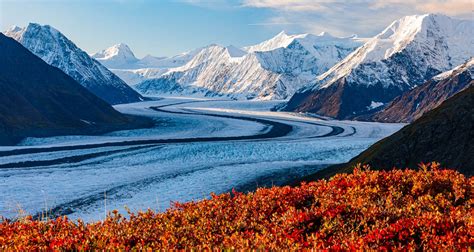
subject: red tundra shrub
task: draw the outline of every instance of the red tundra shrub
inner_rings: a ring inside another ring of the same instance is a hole
[[[299,249],[306,248],[329,249],[374,249],[401,250],[406,249],[467,250],[474,245],[473,191],[474,179],[466,177],[456,171],[438,169],[438,164],[424,165],[419,171],[409,170],[375,171],[357,169],[351,174],[340,174],[330,179],[304,184],[298,187],[273,187],[246,194],[239,193],[212,195],[211,199],[175,205],[164,213],[144,212],[133,214],[126,218],[115,212],[102,222],[88,223],[70,221],[66,217],[44,222],[29,219],[12,222],[4,220],[0,225],[0,250],[79,250],[102,249],[182,249],[186,248],[209,249]]]

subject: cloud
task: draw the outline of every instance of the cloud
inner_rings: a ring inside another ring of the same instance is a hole
[[[321,11],[325,10],[324,3],[332,1],[325,1],[303,0],[298,0],[294,1],[288,0],[244,0],[243,5],[245,7],[265,8],[269,8],[290,11]]]
[[[460,0],[455,1],[451,0],[449,1],[434,1],[421,3],[417,5],[417,8],[426,12],[431,12],[444,13],[450,15],[455,15],[470,14],[473,19],[474,2],[472,0],[468,0],[464,1]]]
[[[356,33],[362,36],[373,36],[379,32],[393,21],[407,15],[430,13],[440,13],[452,16],[467,18],[474,18],[473,12],[474,6],[473,0],[349,0],[242,0],[241,6],[247,8],[264,8],[272,11],[274,15],[267,20],[255,25],[269,26],[274,27],[279,25],[284,26],[290,26],[297,32],[303,32],[318,33],[324,31],[329,31],[335,35],[346,36]]]
[[[293,32],[319,33],[327,30],[334,35],[347,36],[354,34],[361,36],[373,36],[382,30],[393,21],[407,15],[430,13],[440,13],[457,17],[474,19],[474,0],[175,0],[207,8],[242,8],[265,9],[267,18],[255,23],[251,23],[248,25],[267,27],[272,30],[283,29]]]
[[[371,7],[376,9],[391,6],[410,6],[421,12],[428,13],[441,13],[449,15],[458,16],[464,16],[467,14],[472,14],[474,10],[474,2],[471,0],[427,0],[423,1],[417,0],[377,0],[372,3]]]
[[[231,8],[240,6],[239,5],[234,3],[236,2],[232,0],[176,0],[174,1],[179,2],[205,8],[214,9]]]
[[[442,13],[450,15],[460,15],[471,14],[474,10],[474,2],[471,0],[354,0],[350,1],[338,0],[243,0],[242,5],[246,7],[263,8],[269,8],[283,11],[306,12],[317,12],[331,10],[333,6],[342,4],[347,5],[360,4],[369,8],[377,9],[390,7],[409,8],[414,8],[419,11],[426,12],[431,12]]]
[[[253,23],[249,24],[249,25],[256,26],[280,26],[297,25],[297,23],[289,21],[289,20],[282,16],[274,16],[276,17],[269,18],[267,22]]]

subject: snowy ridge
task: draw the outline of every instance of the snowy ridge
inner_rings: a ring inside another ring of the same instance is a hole
[[[270,51],[279,48],[287,47],[295,38],[298,38],[303,36],[306,34],[291,35],[287,35],[285,31],[282,31],[274,37],[270,39],[256,45],[244,47],[243,49],[248,52],[263,51]]]
[[[457,65],[461,64],[474,54],[474,20],[459,20],[436,14],[424,14],[405,17],[394,22],[379,34],[366,43],[328,71],[317,78],[317,83],[310,88],[316,89],[326,87],[343,77],[347,77],[349,81],[363,85],[372,85],[380,82],[385,86],[395,85],[401,88],[411,88],[441,72],[446,71]],[[400,62],[402,59],[407,62]]]
[[[466,71],[467,69],[472,79],[474,79],[474,58],[472,58],[464,64],[461,65],[456,67],[453,69],[442,73],[432,78],[436,81],[441,81],[454,76],[458,73],[459,73]]]
[[[79,48],[56,29],[47,25],[42,26],[38,24],[30,23],[26,28],[13,27],[5,32],[6,35],[15,39],[37,56],[44,60],[47,63],[60,69],[89,90],[96,95],[111,104],[134,102],[142,100],[142,97],[127,85],[119,78],[110,71]]]
[[[319,35],[303,34],[289,36],[282,32],[275,37],[256,46],[246,47],[242,50],[232,46],[211,45],[203,49],[186,64],[180,67],[170,69],[157,80],[147,81],[146,85],[139,84],[136,86],[139,91],[146,94],[160,94],[163,90],[158,86],[166,83],[168,88],[172,82],[174,86],[180,86],[184,89],[199,89],[210,95],[224,95],[239,99],[286,99],[303,86],[331,67],[358,47],[362,43],[356,37],[344,38],[338,38],[325,33]],[[154,81],[156,85],[149,85]]]

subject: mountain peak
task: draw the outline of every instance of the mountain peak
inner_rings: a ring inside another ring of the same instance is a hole
[[[227,51],[231,57],[241,57],[245,55],[247,53],[241,49],[237,47],[232,45],[229,45],[225,47]]]
[[[131,51],[130,47],[127,44],[123,43],[119,43],[117,44],[112,46],[111,48],[115,48],[121,50]]]
[[[333,36],[329,33],[330,32],[325,31],[321,32],[318,36],[323,37],[335,37]]]
[[[292,110],[309,111],[338,118],[348,118],[365,113],[373,102],[387,102],[403,92],[412,89],[438,74],[463,63],[473,56],[474,34],[473,26],[474,21],[457,19],[437,14],[425,14],[404,17],[395,21],[380,33],[367,41],[367,42],[330,69],[317,77],[315,82],[301,90],[297,100],[290,100],[288,107]],[[350,92],[353,97],[360,96],[358,100],[350,99],[339,94]],[[327,100],[337,101],[331,104],[323,102]],[[303,92],[307,98],[300,98]]]
[[[36,30],[48,32],[52,34],[60,34],[60,32],[56,29],[53,27],[49,25],[43,25],[36,23],[29,23],[25,30],[28,31],[34,31]]]
[[[24,29],[24,28],[14,25],[13,26],[9,28],[6,32],[19,32]]]
[[[134,58],[136,59],[132,51],[127,44],[121,43],[112,46],[97,53],[93,55],[94,58],[99,59],[109,59],[115,57],[129,57]]]
[[[379,34],[369,40],[355,52],[335,66],[329,71],[318,77],[318,81],[325,87],[329,86],[336,80],[343,76],[349,75],[353,69],[362,64],[373,62],[379,62],[390,58],[394,55],[410,47],[417,52],[431,48],[438,44],[437,40],[442,40],[446,48],[444,54],[429,54],[432,56],[428,60],[432,62],[431,65],[438,67],[441,72],[447,70],[454,65],[458,65],[464,62],[466,57],[463,52],[472,44],[472,36],[474,36],[472,29],[473,22],[469,20],[454,19],[444,15],[438,14],[424,14],[420,15],[405,16],[393,22]],[[379,78],[373,78],[375,81]]]
[[[288,46],[295,38],[300,37],[305,35],[289,35],[284,31],[282,31],[273,37],[256,45],[244,47],[244,48],[247,52],[264,51],[269,51],[273,50],[277,48],[284,47]]]
[[[285,30],[282,30],[282,31],[278,33],[275,37],[284,36],[288,36],[288,35]]]
[[[138,61],[134,54],[127,44],[123,43],[119,43],[112,46],[108,48],[94,54],[91,56],[106,66],[111,68],[115,68],[124,66]]]
[[[92,58],[85,52],[79,48],[62,33],[49,25],[42,25],[35,23],[31,23],[25,28],[20,30],[14,29],[17,32],[6,33],[5,35],[12,37],[37,56],[49,64],[60,69],[97,96],[110,103],[114,104],[139,101],[142,97],[111,72]]]
[[[22,39],[21,38],[25,30],[25,28],[14,25],[14,26],[11,27],[4,32],[5,35],[14,39],[18,41]]]

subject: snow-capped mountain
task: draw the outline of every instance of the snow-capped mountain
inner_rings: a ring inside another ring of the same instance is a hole
[[[469,61],[451,70],[445,72],[434,77],[423,84],[413,89],[408,91],[397,97],[382,110],[377,112],[369,118],[372,120],[384,122],[411,122],[419,118],[427,112],[437,107],[446,100],[467,88],[474,85],[474,58],[471,58]]]
[[[285,31],[282,31],[274,37],[268,40],[262,42],[258,44],[245,47],[242,49],[248,52],[263,51],[270,51],[279,48],[286,47],[291,43],[292,43],[295,38],[297,38],[305,36],[305,34],[288,35]]]
[[[167,72],[171,68],[179,67],[190,61],[201,49],[201,48],[187,52],[171,57],[156,57],[151,55],[147,55],[141,59],[137,58],[129,47],[128,45],[121,43],[108,48],[92,55],[92,57],[100,62],[123,80],[130,85],[134,85],[146,80],[149,79],[159,78],[163,74]]]
[[[108,68],[119,68],[128,66],[133,64],[139,61],[135,56],[131,50],[126,44],[121,43],[101,51],[92,55],[92,57]]]
[[[159,94],[173,86],[178,90],[183,90],[187,93],[203,92],[207,95],[224,95],[239,99],[285,99],[291,96],[295,91],[327,70],[362,44],[356,37],[342,38],[334,37],[326,33],[315,35],[308,34],[288,35],[283,32],[273,38],[256,45],[241,49],[231,46],[211,45],[202,49],[186,64],[180,67],[171,69],[158,79],[150,80],[136,86],[139,91],[146,94]]]
[[[57,135],[72,134],[98,133],[116,129],[125,129],[137,124],[132,119],[119,113],[104,101],[94,95],[58,68],[51,66],[35,55],[15,40],[0,33],[0,144],[15,144],[24,137],[33,136],[41,137]]]
[[[15,39],[28,49],[47,63],[60,69],[97,96],[111,104],[128,103],[143,100],[143,97],[131,88],[119,78],[79,48],[76,45],[57,30],[50,26],[31,23],[25,28],[13,27],[4,34]]]
[[[298,91],[287,104],[285,110],[313,112],[338,118],[348,118],[365,113],[375,105],[384,104],[403,92],[413,88],[438,74],[461,64],[474,55],[474,21],[454,19],[443,15],[431,14],[408,16],[394,22],[378,35],[369,40],[363,45],[329,70],[318,77],[314,83]]]

